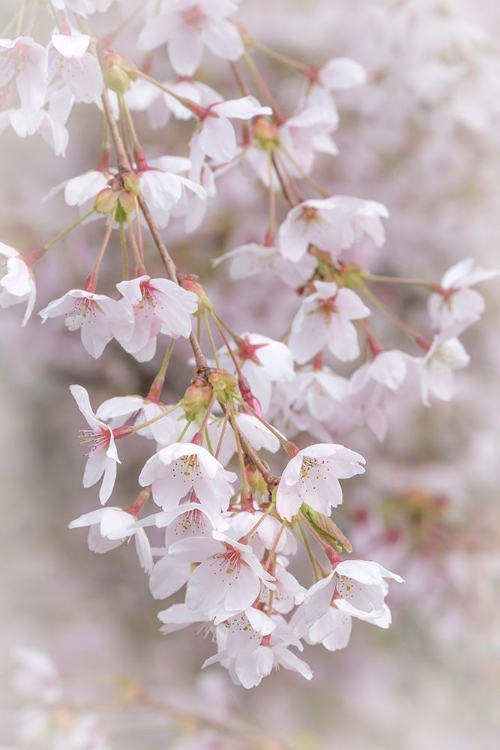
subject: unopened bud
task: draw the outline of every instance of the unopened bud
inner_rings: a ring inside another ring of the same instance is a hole
[[[266,150],[272,150],[280,145],[279,131],[276,125],[262,117],[258,117],[255,121],[253,127],[253,133],[254,137],[262,148]]]
[[[232,374],[227,371],[222,369],[211,371],[208,380],[219,403],[224,404],[232,403],[235,397],[238,393],[238,384],[237,380]]]
[[[94,209],[97,213],[104,214],[109,214],[115,211],[118,200],[118,193],[110,187],[106,187],[97,194],[94,204]]]
[[[182,406],[188,419],[194,420],[197,424],[201,424],[210,403],[212,396],[212,391],[210,387],[203,383],[194,384],[188,387],[182,400]]]
[[[130,88],[131,82],[137,80],[137,70],[133,63],[127,58],[113,52],[107,51],[103,58],[103,75],[106,87],[117,93],[122,94],[126,93]]]
[[[195,293],[199,298],[197,315],[203,314],[204,311],[213,311],[213,306],[202,285],[197,281],[197,277],[191,276],[182,276],[179,280],[182,287],[186,290]]]
[[[258,469],[254,468],[255,469],[247,469],[246,474],[247,481],[250,488],[254,493],[257,493],[263,496],[267,495],[268,488],[266,482]]]

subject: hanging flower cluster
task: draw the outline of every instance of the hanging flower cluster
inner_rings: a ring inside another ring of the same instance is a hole
[[[25,304],[24,326],[35,308],[34,266],[59,240],[91,217],[102,221],[102,244],[81,288],[65,291],[38,313],[42,322],[79,331],[84,349],[97,360],[113,339],[138,363],[150,362],[159,351],[165,358],[147,394],[110,397],[94,411],[86,389],[75,383],[70,390],[87,425],[79,434],[88,451],[83,487],[99,486],[100,507],[72,521],[70,528],[87,527],[89,548],[101,554],[133,540],[154,598],[164,600],[184,588],[185,601],[164,608],[159,615],[165,634],[198,623],[212,631],[217,652],[204,664],[221,663],[235,683],[252,688],[279,666],[311,679],[311,668],[298,655],[305,641],[335,651],[348,645],[353,618],[386,629],[391,623],[387,582],[403,580],[374,561],[358,559],[330,513],[343,502],[343,481],[365,472],[363,456],[335,441],[355,426],[366,426],[382,441],[387,433],[389,401],[416,395],[426,406],[435,398],[446,401],[453,397],[454,373],[470,362],[459,336],[480,318],[485,304],[474,287],[499,272],[477,268],[471,259],[461,260],[438,281],[378,276],[354,261],[356,248],[363,243],[379,249],[384,243],[387,208],[376,201],[327,193],[312,175],[317,161],[339,153],[332,136],[340,121],[332,94],[365,83],[364,69],[354,61],[339,57],[313,68],[264,46],[234,20],[237,0],[181,0],[170,4],[120,3],[125,10],[118,31],[99,39],[88,25],[91,15],[108,11],[112,0],[51,0],[53,32],[49,40],[35,41],[21,9],[11,23],[19,35],[0,41],[0,77],[5,105],[0,115],[0,130],[11,127],[21,138],[39,133],[58,155],[66,153],[69,117],[76,103],[92,105],[105,122],[105,138],[97,166],[53,189],[63,190],[66,204],[82,208],[82,216],[55,238],[25,254],[0,243],[0,307]],[[261,182],[269,213],[258,242],[243,245],[214,260],[214,266],[226,260],[233,280],[261,275],[280,277],[297,299],[296,313],[282,342],[256,332],[237,333],[218,313],[199,280],[174,264],[161,231],[182,219],[186,234],[198,229],[222,181],[237,169],[241,178]],[[372,290],[383,284],[412,284],[429,292],[428,309],[432,339],[409,327]],[[125,508],[110,504],[120,461],[120,442],[135,435],[154,446]],[[253,58],[256,49],[304,77],[303,91],[294,112],[283,114]],[[138,137],[133,113],[147,111],[152,127],[166,128],[175,119],[186,129],[185,153],[150,158]],[[165,403],[162,394],[176,340],[189,341],[194,366],[184,394],[176,403]],[[221,94],[196,77],[202,61],[210,62],[206,49],[228,65],[235,89]],[[377,339],[370,322],[374,313],[386,315],[409,340],[409,352]],[[136,46],[126,57],[111,47],[121,31],[138,23]],[[312,582],[298,582],[292,558],[303,548],[310,562]],[[99,272],[104,261],[113,271],[116,291],[111,297],[99,291]],[[164,530],[164,545],[150,548],[151,527]],[[163,262],[164,276],[150,276],[153,253]]]

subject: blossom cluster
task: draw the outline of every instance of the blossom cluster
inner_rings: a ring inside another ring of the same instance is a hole
[[[24,326],[36,306],[35,263],[78,226],[95,219],[103,224],[101,247],[86,279],[38,311],[43,323],[62,316],[67,330],[79,333],[86,353],[98,360],[112,340],[139,363],[151,362],[159,351],[164,358],[147,394],[114,395],[93,410],[86,388],[75,383],[70,390],[88,427],[79,434],[88,451],[83,487],[99,486],[100,507],[72,521],[70,528],[87,527],[90,550],[102,554],[133,540],[154,599],[166,599],[184,589],[185,599],[159,612],[165,634],[197,623],[212,631],[217,651],[204,664],[221,663],[235,683],[251,689],[279,666],[311,679],[310,666],[297,655],[308,644],[321,644],[331,652],[348,646],[353,618],[385,628],[391,624],[387,581],[403,579],[374,561],[353,558],[351,544],[330,515],[343,501],[342,481],[364,473],[364,457],[334,440],[356,427],[368,427],[381,442],[389,431],[388,407],[393,398],[450,401],[454,392],[454,373],[468,365],[470,359],[459,337],[482,315],[485,302],[474,286],[497,275],[498,271],[476,267],[472,259],[459,260],[439,281],[379,276],[357,261],[356,250],[367,245],[376,252],[384,244],[387,207],[377,201],[327,193],[312,175],[318,161],[339,154],[332,135],[339,123],[335,93],[365,84],[364,67],[349,58],[334,58],[314,68],[259,43],[234,19],[236,0],[181,0],[164,8],[132,8],[116,31],[98,39],[88,26],[88,17],[109,11],[110,0],[52,1],[54,29],[46,45],[36,41],[21,12],[12,20],[20,35],[0,41],[1,71],[4,101],[0,129],[11,126],[20,138],[40,133],[57,155],[64,155],[69,138],[68,117],[77,103],[99,108],[106,131],[97,166],[54,187],[47,199],[62,190],[67,205],[80,208],[80,218],[50,241],[25,253],[0,243],[0,307],[26,303]],[[214,267],[228,261],[231,278],[278,277],[298,302],[287,333],[280,341],[256,332],[238,333],[222,318],[197,277],[177,268],[165,244],[163,232],[180,219],[187,234],[198,230],[222,183],[237,171],[241,178],[260,184],[269,215],[257,241],[241,245],[213,260]],[[120,462],[119,443],[134,436],[153,446],[127,508],[110,504]],[[390,284],[411,285],[428,293],[428,330],[416,332],[373,291]],[[303,76],[303,86],[294,113],[284,114],[253,59],[256,50]],[[151,127],[165,129],[176,120],[186,133],[185,153],[150,157],[139,139],[136,122],[146,111]],[[178,339],[188,340],[193,353],[191,380],[176,403],[165,403],[163,393],[173,349]],[[197,77],[206,50],[228,64],[238,90],[227,98]],[[379,341],[371,321],[373,313],[386,316],[410,344],[407,351]],[[308,588],[294,576],[292,559],[301,548],[309,558],[313,582]],[[112,49],[115,38],[128,26],[137,31],[134,47],[125,56]],[[113,269],[114,296],[97,292],[103,262]],[[153,275],[150,250],[163,261],[164,276]],[[162,546],[151,546],[155,529],[162,529]],[[167,50],[168,72],[158,51]]]

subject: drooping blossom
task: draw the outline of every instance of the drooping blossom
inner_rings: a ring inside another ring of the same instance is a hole
[[[162,157],[151,162],[150,167],[140,174],[140,190],[159,228],[165,228],[168,224],[174,209],[174,215],[180,216],[187,213],[190,206],[187,197],[188,190],[200,201],[206,201],[207,193],[202,186],[178,173],[180,171],[189,171],[191,164],[189,160],[172,157]]]
[[[429,296],[428,309],[433,325],[441,331],[449,327],[454,323],[467,319],[479,318],[484,313],[484,300],[481,294],[475,290],[470,288],[481,282],[494,278],[500,274],[499,269],[486,269],[475,267],[474,260],[469,257],[460,261],[449,269],[444,275],[440,284],[445,293],[441,294],[434,293]]]
[[[52,302],[39,312],[44,324],[48,319],[62,315],[66,316],[65,325],[71,332],[80,329],[82,343],[87,352],[96,359],[100,357],[108,343],[114,338],[121,340],[127,338],[132,329],[133,323],[132,313],[128,307],[122,305],[117,301],[105,295],[78,289],[73,289]]]
[[[5,308],[24,302],[28,302],[22,324],[26,325],[32,313],[36,298],[36,287],[33,273],[19,252],[13,248],[0,242],[0,307]]]
[[[305,255],[299,262],[293,263],[285,259],[276,246],[268,246],[255,243],[249,243],[223,254],[213,261],[213,266],[216,267],[226,260],[230,260],[230,278],[237,280],[254,276],[272,276],[279,279],[289,286],[295,288],[301,286],[312,276],[317,264],[313,256]]]
[[[342,503],[342,490],[339,480],[349,478],[364,472],[365,459],[359,454],[340,445],[332,444],[316,444],[302,450],[288,463],[279,482],[276,498],[276,509],[282,518],[289,521],[299,512],[301,505],[305,503],[321,513],[328,516],[332,508]]]
[[[366,70],[357,62],[348,58],[333,58],[316,71],[316,75],[307,82],[306,95],[307,105],[321,108],[326,111],[337,113],[335,102],[332,96],[332,92],[343,91],[361,85],[366,82]]]
[[[14,79],[21,102],[22,109],[30,113],[36,113],[44,104],[47,89],[48,73],[48,61],[47,50],[41,45],[36,42],[29,36],[23,36],[15,39],[0,39],[0,88],[4,87]]]
[[[139,477],[139,482],[143,487],[152,484],[153,500],[165,510],[171,510],[177,507],[181,499],[194,490],[197,499],[215,514],[227,509],[233,491],[232,484],[237,478],[234,473],[226,471],[220,462],[203,447],[192,443],[175,443],[162,449],[148,460]]]
[[[203,537],[189,537],[174,543],[169,550],[169,554],[184,562],[200,563],[188,580],[186,594],[186,605],[190,610],[208,612],[210,619],[221,621],[232,615],[247,610],[257,598],[263,585],[274,589],[273,578],[264,568],[250,546],[233,540],[220,532],[214,530],[213,538]]]
[[[104,505],[112,494],[117,474],[117,464],[121,462],[117,453],[113,431],[110,427],[96,417],[91,406],[88,393],[81,385],[71,385],[70,390],[81,412],[89,425],[90,430],[81,431],[81,442],[89,447],[89,451],[83,479],[83,488],[89,488],[102,479],[99,495],[100,502]]]
[[[132,396],[114,397],[105,401],[98,407],[96,414],[98,418],[111,423],[113,427],[122,426],[130,417],[134,416],[134,426],[157,418],[153,423],[141,429],[137,430],[137,434],[153,440],[162,445],[167,445],[175,441],[184,427],[186,422],[183,410],[180,408],[169,415],[164,414],[170,408],[161,402],[138,396]],[[165,415],[159,419],[160,415]]]
[[[192,330],[190,315],[196,312],[198,305],[198,297],[192,292],[185,290],[168,279],[158,278],[153,279],[147,275],[118,283],[117,288],[123,296],[122,308],[133,315],[133,326],[117,336],[124,349],[130,353],[140,362],[150,361],[156,352],[157,336],[161,333],[176,338],[180,336],[187,338]]]
[[[292,355],[288,347],[283,343],[258,334],[244,333],[240,338],[237,346],[233,351],[242,373],[247,379],[253,395],[258,399],[263,412],[267,411],[271,402],[272,384],[278,382],[292,382],[295,378]],[[222,366],[232,369],[232,360],[223,346],[219,351]]]
[[[349,289],[340,288],[333,282],[315,281],[314,285],[316,292],[303,300],[300,308],[292,323],[292,330],[289,345],[296,361],[300,364],[305,363],[327,347],[335,357],[342,361],[349,361],[357,358],[360,353],[357,331],[352,321],[367,318],[370,314],[370,310],[363,303],[356,293]]]
[[[372,201],[367,201],[345,196],[335,196],[330,198],[306,200],[291,209],[280,228],[278,237],[280,249],[284,257],[293,261],[299,261],[308,250],[309,245],[313,245],[328,253],[335,259],[344,250],[348,249],[365,236],[369,236],[378,247],[385,242],[385,234],[381,218],[388,218],[388,211],[382,204]]]
[[[78,101],[86,103],[99,103],[103,89],[104,83],[101,68],[96,56],[89,52],[90,38],[87,34],[53,34],[51,40],[52,49],[49,55],[50,71],[53,76],[58,70],[63,81]]]
[[[134,527],[136,517],[120,508],[116,507],[105,507],[86,513],[69,523],[69,528],[76,528],[89,527],[88,541],[89,549],[97,553],[105,553],[116,548],[133,536],[135,541],[136,549],[141,566],[147,574],[152,571],[153,563],[151,550],[147,536],[143,528]]]
[[[150,50],[168,42],[169,59],[175,71],[180,75],[192,76],[200,65],[205,45],[218,57],[228,60],[237,60],[244,51],[243,43],[236,28],[227,18],[237,10],[236,0],[178,0],[174,7],[165,9],[159,17],[155,12],[149,18],[139,37],[139,44],[143,49]]]

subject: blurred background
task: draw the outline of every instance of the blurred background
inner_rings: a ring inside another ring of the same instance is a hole
[[[94,407],[113,394],[145,393],[160,363],[139,366],[118,347],[109,346],[96,365],[58,319],[41,327],[35,318],[22,330],[18,307],[0,312],[0,582],[0,748],[28,748],[19,737],[27,702],[12,689],[13,652],[20,646],[42,649],[57,663],[68,692],[68,704],[97,717],[112,750],[160,748],[287,748],[310,750],[343,746],[352,750],[497,749],[500,735],[500,547],[498,392],[500,358],[498,285],[494,280],[481,288],[487,299],[487,315],[463,337],[473,363],[458,375],[458,394],[453,404],[436,403],[429,409],[399,402],[392,408],[389,435],[382,445],[367,431],[352,432],[344,441],[367,457],[367,475],[348,486],[341,523],[359,556],[372,558],[403,575],[407,585],[390,589],[394,626],[386,632],[357,623],[348,649],[331,655],[320,647],[306,648],[305,657],[315,671],[312,684],[289,672],[278,672],[250,693],[232,685],[223,669],[198,670],[214,647],[191,629],[165,637],[159,633],[157,613],[164,606],[152,598],[133,551],[125,545],[104,557],[88,552],[85,532],[67,530],[70,520],[97,506],[97,491],[82,489],[83,452],[75,436],[82,423],[67,386],[77,381],[89,389]],[[332,192],[381,201],[390,209],[386,245],[375,254],[359,252],[373,272],[439,280],[452,263],[469,256],[485,267],[500,266],[500,6],[496,0],[273,0],[242,0],[239,18],[257,40],[314,66],[338,56],[349,56],[366,66],[367,84],[336,96],[341,121],[335,135],[339,156],[322,158],[314,175]],[[173,222],[164,235],[181,270],[199,274],[224,318],[236,329],[278,337],[284,334],[298,301],[288,288],[264,279],[232,282],[225,269],[212,270],[210,260],[242,243],[261,240],[267,209],[265,190],[254,180],[233,170],[218,181],[218,195],[199,231],[186,239],[181,222]],[[57,158],[38,136],[22,141],[6,130],[1,136],[0,240],[25,252],[55,235],[78,217],[59,195],[42,205],[39,200],[56,184],[97,165],[103,120],[97,108],[79,105],[71,116],[67,158]],[[36,268],[39,293],[36,310],[82,282],[100,239],[100,225],[90,224],[59,244]],[[145,114],[138,117],[139,131],[148,155],[185,154],[188,132],[177,123],[152,131]],[[302,83],[292,72],[256,53],[255,58],[287,115],[294,112]],[[123,454],[115,504],[129,506],[137,491],[136,475],[148,456],[148,446],[137,440]],[[426,330],[425,294],[389,288],[384,299],[418,330]],[[229,96],[238,96],[224,64],[207,55],[199,77]],[[169,395],[180,394],[190,378],[185,349],[178,348],[166,382]],[[135,6],[127,2],[91,22],[98,35],[116,26],[121,13]],[[116,49],[124,54],[139,30],[136,25],[117,39]],[[3,27],[18,3],[4,0],[0,12]],[[113,289],[113,267],[103,269],[103,292]],[[402,344],[392,327],[385,334],[395,347]],[[211,724],[196,717],[199,706],[211,717]],[[99,748],[89,743],[70,747]]]

